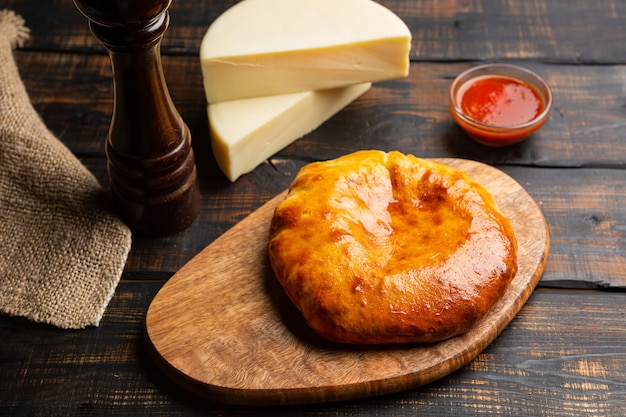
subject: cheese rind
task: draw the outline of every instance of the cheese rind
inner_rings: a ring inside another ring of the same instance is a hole
[[[209,103],[231,100],[334,88],[360,83],[373,82],[402,77],[408,75],[411,33],[402,20],[392,12],[376,2],[367,0],[244,0],[228,10],[212,23],[202,41],[200,53],[206,96]]]
[[[297,139],[312,131],[364,93],[371,87],[371,83],[364,83],[333,89],[230,101],[207,105],[211,131],[211,142],[214,155],[219,167],[230,180],[234,181],[241,175],[251,171],[264,161]]]

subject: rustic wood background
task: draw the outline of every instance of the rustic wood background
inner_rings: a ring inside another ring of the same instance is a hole
[[[216,167],[211,153],[198,55],[199,44],[209,24],[236,1],[214,0],[176,1],[171,6],[171,23],[162,44],[163,63],[172,98],[192,132],[203,195],[201,215],[189,229],[177,235],[158,239],[135,238],[123,277],[100,328],[74,332],[58,330],[7,317],[0,317],[0,415],[231,415],[415,415],[478,415],[491,414],[523,416],[623,415],[626,373],[626,292],[616,291],[626,288],[626,137],[626,2],[615,0],[381,0],[383,4],[401,16],[413,31],[410,77],[376,84],[368,93],[315,131],[280,152],[268,162],[231,185]],[[286,188],[300,166],[310,161],[335,157],[361,148],[396,149],[425,157],[469,158],[491,164],[515,178],[542,207],[551,235],[550,255],[540,286],[516,319],[488,349],[466,368],[425,388],[399,395],[351,403],[293,409],[263,410],[222,406],[201,401],[174,386],[155,369],[146,355],[142,334],[145,310],[162,284],[204,247],[274,195]],[[107,186],[104,146],[112,109],[111,65],[104,49],[89,32],[86,21],[69,0],[0,0],[0,6],[21,13],[31,30],[31,39],[14,54],[33,103],[52,132]],[[491,61],[518,63],[539,73],[550,83],[554,94],[554,109],[548,124],[527,142],[508,148],[490,149],[470,141],[449,116],[446,103],[448,87],[456,74],[473,65]]]

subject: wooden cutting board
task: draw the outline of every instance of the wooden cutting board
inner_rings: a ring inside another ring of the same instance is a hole
[[[169,280],[155,297],[147,311],[146,326],[148,344],[156,362],[169,377],[188,390],[209,399],[226,403],[272,405],[337,401],[387,394],[421,386],[445,376],[467,364],[497,337],[523,306],[541,277],[548,254],[549,238],[546,222],[537,204],[516,181],[497,169],[478,162],[455,159],[440,159],[444,163],[467,172],[492,193],[501,209],[511,219],[519,244],[519,270],[502,299],[466,334],[437,344],[364,347],[348,346],[330,342],[313,332],[284,293],[268,264],[267,247],[269,224],[275,207],[286,193],[277,196],[235,226],[203,250]]]

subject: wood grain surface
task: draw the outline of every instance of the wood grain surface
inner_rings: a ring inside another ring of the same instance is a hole
[[[172,378],[189,390],[213,400],[241,404],[295,404],[347,400],[391,393],[430,383],[460,368],[476,357],[509,323],[529,297],[541,276],[548,255],[549,237],[544,217],[534,201],[517,182],[497,169],[474,161],[444,158],[445,163],[468,173],[493,195],[498,205],[511,221],[518,241],[518,273],[501,299],[467,334],[435,344],[374,347],[353,347],[328,342],[310,330],[281,289],[267,262],[267,236],[274,209],[286,194],[282,192],[216,240],[171,278],[156,296],[147,312],[146,332],[156,360]]]
[[[623,416],[626,399],[626,292],[626,123],[624,83],[626,76],[626,1],[615,0],[379,0],[406,21],[413,36],[409,78],[376,84],[367,94],[318,128],[231,185],[219,171],[210,150],[198,51],[204,31],[216,17],[239,0],[172,1],[171,22],[162,44],[164,71],[174,101],[191,130],[203,194],[202,212],[191,228],[177,235],[156,239],[135,238],[122,278],[99,327],[68,332],[0,315],[0,415],[5,416],[292,416],[359,416],[374,417],[507,415],[521,417]],[[336,403],[274,408],[224,404],[201,399],[173,382],[149,358],[143,333],[146,311],[162,286],[198,253],[289,185],[298,169],[309,161],[331,158],[363,148],[394,149],[428,158],[466,158],[495,166],[520,183],[543,211],[550,233],[550,255],[538,288],[515,318],[484,351],[458,371],[422,387],[385,396]],[[52,132],[87,166],[105,188],[109,188],[104,146],[111,116],[113,96],[110,59],[70,0],[0,0],[0,9],[12,9],[24,17],[32,35],[14,54],[32,103]],[[537,134],[522,144],[498,150],[475,145],[451,120],[445,101],[448,87],[459,72],[475,64],[494,61],[515,63],[533,69],[549,81],[556,103],[550,120]]]

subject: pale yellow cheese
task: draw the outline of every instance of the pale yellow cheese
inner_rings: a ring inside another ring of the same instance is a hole
[[[251,171],[264,161],[297,139],[313,130],[346,106],[369,89],[372,83],[365,83],[333,89],[230,101],[208,105],[208,113],[211,129],[213,153],[220,168],[231,181],[235,181],[241,175]]]
[[[341,87],[358,83],[373,82],[402,77],[408,74],[411,33],[403,21],[387,8],[371,0],[244,0],[226,11],[212,23],[204,37],[200,49],[200,55],[206,95],[209,103],[238,99]]]

